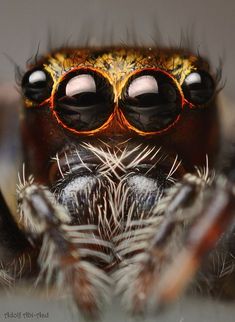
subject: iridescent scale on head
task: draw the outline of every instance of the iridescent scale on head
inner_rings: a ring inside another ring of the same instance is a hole
[[[206,63],[201,61],[201,59],[191,54],[186,54],[181,51],[174,51],[166,49],[144,48],[125,48],[85,49],[76,49],[65,49],[55,52],[51,55],[46,56],[43,62],[44,67],[51,75],[56,85],[59,79],[67,72],[76,68],[82,67],[93,68],[105,73],[110,80],[111,84],[117,86],[121,83],[125,82],[126,77],[133,72],[145,68],[158,68],[171,74],[176,78],[180,85],[182,84],[186,76],[194,70],[197,70],[198,66],[207,69]]]

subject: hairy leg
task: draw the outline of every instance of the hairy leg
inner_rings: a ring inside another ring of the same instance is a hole
[[[35,284],[45,284],[49,287],[55,286],[56,290],[59,294],[72,293],[75,302],[82,313],[86,315],[92,316],[97,314],[103,305],[109,298],[108,293],[110,281],[108,277],[104,271],[98,267],[98,261],[100,260],[109,262],[110,260],[99,247],[110,248],[110,244],[96,236],[97,230],[97,226],[93,225],[70,225],[71,219],[66,209],[57,202],[53,194],[45,187],[35,183],[31,177],[28,182],[21,183],[18,188],[18,198],[19,208],[26,232],[33,239],[34,243],[41,243],[40,253],[38,259],[38,263],[40,267],[40,272]],[[90,257],[98,259],[91,262]]]
[[[137,246],[131,256],[125,259],[114,276],[117,282],[117,292],[123,294],[123,301],[130,312],[139,313],[146,309],[146,305],[150,303],[155,307],[169,302],[181,294],[198,269],[204,257],[214,246],[233,217],[235,206],[233,188],[221,177],[217,178],[207,173],[198,172],[198,175],[185,175],[182,181],[171,188],[156,207],[153,215],[147,227],[140,227],[139,232],[126,241],[126,249],[130,250],[142,240],[143,248]]]

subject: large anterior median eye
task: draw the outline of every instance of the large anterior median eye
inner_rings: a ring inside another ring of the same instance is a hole
[[[136,129],[143,132],[159,132],[173,125],[181,112],[182,108],[182,96],[178,88],[176,83],[172,77],[166,73],[162,71],[151,69],[147,69],[133,75],[129,80],[123,91],[122,97],[120,102],[120,106],[123,114],[127,121]]]
[[[114,98],[112,86],[106,78],[98,72],[90,69],[84,69],[82,68],[68,73],[60,84],[56,93],[55,94],[53,104],[53,109],[56,116],[60,123],[65,127],[73,131],[78,132],[91,131],[100,128],[109,118],[113,112],[114,104]]]
[[[22,85],[21,83],[23,93],[25,97],[32,101],[36,103],[40,103],[44,101],[46,99],[50,97],[53,84],[53,81],[49,73],[42,68],[34,68],[36,69],[27,72],[24,76],[22,80]]]
[[[209,102],[213,96],[215,91],[215,84],[212,78],[207,72],[203,71],[196,71],[198,72],[193,72],[186,77],[182,86],[185,98],[191,103],[197,105],[203,105]]]

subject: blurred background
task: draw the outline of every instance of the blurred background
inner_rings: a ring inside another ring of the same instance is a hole
[[[234,58],[235,54],[235,2],[231,0],[173,0],[68,0],[64,1],[48,0],[33,1],[29,0],[0,0],[0,83],[14,82],[14,66],[9,61],[8,56],[17,64],[24,68],[26,61],[36,53],[39,46],[39,52],[44,53],[48,48],[48,43],[55,47],[71,42],[78,45],[83,44],[88,40],[90,44],[102,45],[112,43],[130,43],[131,39],[136,39],[140,45],[151,45],[161,43],[168,45],[179,45],[182,33],[189,36],[194,44],[194,48],[202,54],[208,56],[216,69],[221,58],[223,62],[223,73],[226,84],[224,91],[229,98],[235,98]]]
[[[225,86],[222,92],[221,104],[223,112],[221,116],[226,127],[232,134],[233,127],[235,91],[235,70],[234,66],[235,48],[235,0],[159,0],[42,0],[38,1],[26,0],[0,0],[0,103],[1,107],[0,116],[0,184],[9,203],[15,199],[15,182],[11,177],[16,178],[19,147],[18,119],[19,99],[15,86],[15,63],[24,69],[27,61],[38,52],[45,53],[50,48],[71,44],[79,46],[87,44],[93,45],[126,44],[153,45],[179,46],[183,38],[188,38],[194,50],[207,57],[210,61],[214,70],[218,67],[221,60],[223,67],[223,79]],[[6,313],[29,312],[36,312],[49,313],[48,317],[39,319],[46,321],[76,321],[77,317],[72,314],[70,306],[63,301],[48,301],[35,297],[30,294],[22,296],[22,291],[13,295],[5,295],[0,298],[0,321],[39,321],[36,317],[7,317]],[[235,303],[220,303],[199,299],[189,299],[181,301],[159,316],[146,318],[146,321],[175,322],[197,321],[206,322],[234,321],[235,311]],[[104,321],[130,321],[121,311],[120,307],[115,303],[109,309]]]

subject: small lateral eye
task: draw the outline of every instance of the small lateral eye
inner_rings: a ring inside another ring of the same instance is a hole
[[[195,105],[203,105],[209,102],[212,98],[214,94],[215,90],[215,85],[214,81],[210,75],[210,74],[205,71],[196,71],[198,72],[193,72],[186,77],[182,86],[182,89],[184,93],[185,98],[191,103]]]
[[[35,69],[27,72],[24,76],[21,84],[23,93],[25,97],[34,102],[39,103],[43,102],[46,99],[50,97],[53,84],[53,81],[49,73],[44,70],[40,68]]]
[[[112,115],[114,108],[114,99],[113,88],[107,79],[100,72],[87,68],[81,68],[69,72],[60,83],[53,99],[53,111],[58,121],[66,128],[77,133],[97,130],[105,124]]]
[[[182,104],[183,98],[175,80],[168,74],[163,71],[155,69],[148,69],[135,73],[129,80],[123,91],[123,92],[120,102],[120,107],[125,118],[131,126],[140,131],[145,133],[154,132],[161,132],[174,124],[182,110]]]

